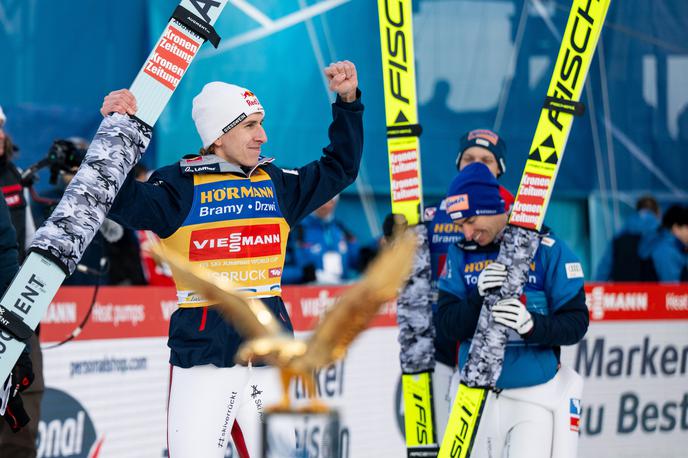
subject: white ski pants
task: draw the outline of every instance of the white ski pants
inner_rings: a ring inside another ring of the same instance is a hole
[[[435,425],[437,440],[441,443],[448,421],[449,416],[451,409],[451,404],[452,398],[450,393],[452,376],[454,372],[454,368],[437,361],[434,370],[432,377],[433,401],[433,406],[435,417]]]
[[[203,365],[186,369],[172,366],[168,407],[168,438],[169,458],[223,458],[228,445],[232,440],[241,458],[257,458],[261,456],[261,422],[264,408],[280,401],[282,393],[278,370],[272,367],[251,367],[236,366],[229,368],[219,368],[212,365]]]
[[[497,395],[493,392],[489,393],[471,455],[472,458],[576,458],[578,445],[578,427],[572,427],[572,404],[577,407],[579,417],[583,383],[582,377],[570,368],[562,366],[553,379],[543,384],[525,388],[505,389]],[[460,374],[458,370],[452,379],[451,394],[454,399],[458,387]]]

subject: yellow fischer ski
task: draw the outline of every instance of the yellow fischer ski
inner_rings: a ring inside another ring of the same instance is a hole
[[[509,220],[512,232],[522,231],[535,233],[541,229],[574,117],[583,113],[583,106],[579,102],[582,91],[611,0],[574,0],[546,96],[525,167]],[[440,458],[452,457],[461,458],[469,457],[478,429],[481,413],[484,408],[489,390],[494,387],[502,367],[495,367],[487,374],[471,369],[471,364],[499,361],[501,357],[485,345],[488,340],[477,329],[472,343],[468,361],[462,372],[462,381],[454,402],[439,454]],[[506,344],[506,333],[500,330],[488,329],[486,333],[502,334],[497,338],[502,344]],[[494,303],[495,299],[488,296],[484,301]],[[538,243],[528,255],[533,256]],[[500,258],[505,250],[503,245],[500,249]],[[500,296],[506,292],[503,286]]]
[[[392,212],[404,215],[411,226],[417,224],[422,210],[422,191],[419,136],[421,132],[418,122],[412,23],[412,0],[378,0],[385,104]]]
[[[404,411],[405,433],[408,458],[425,457],[436,457],[438,452],[437,435],[434,424],[432,382],[432,372],[424,372],[419,374],[402,374],[402,390],[404,401]]]
[[[509,224],[529,229],[537,230],[541,229],[564,151],[575,115],[582,115],[583,108],[579,101],[610,2],[610,0],[574,0],[545,101],[536,129],[528,157],[509,220]]]
[[[391,204],[393,213],[404,215],[410,225],[420,224],[422,211],[422,187],[419,137],[421,130],[418,121],[413,43],[412,0],[378,0],[378,4],[386,121]],[[407,456],[411,458],[422,457],[433,458],[437,456],[438,447],[437,434],[435,430],[432,395],[432,369],[418,373],[403,373],[402,378]]]
[[[469,457],[476,435],[482,412],[484,408],[489,390],[485,388],[475,387],[470,387],[460,383],[459,389],[456,394],[438,457]]]

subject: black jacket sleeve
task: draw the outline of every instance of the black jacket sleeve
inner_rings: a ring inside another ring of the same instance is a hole
[[[473,337],[477,326],[478,320],[482,306],[483,300],[476,288],[467,299],[460,298],[444,290],[440,290],[439,295],[437,312],[434,316],[434,323],[438,337],[455,342],[459,342]]]
[[[275,184],[280,206],[289,225],[293,227],[296,223],[339,193],[355,181],[359,169],[363,147],[363,128],[362,119],[364,107],[360,101],[360,92],[358,92],[356,101],[349,103],[344,102],[338,97],[332,108],[333,120],[329,127],[328,134],[331,143],[323,149],[324,155],[318,160],[292,171],[284,171],[272,165],[265,168]]]
[[[17,272],[19,268],[18,261],[18,250],[16,238],[16,233],[12,225],[10,213],[4,197],[0,194],[0,297],[5,292]]]
[[[582,287],[577,295],[557,310],[551,315],[547,316],[533,313],[532,316],[534,325],[530,332],[523,337],[527,342],[551,346],[572,345],[578,343],[583,337],[587,331],[589,323],[589,313],[585,301],[585,293]]]

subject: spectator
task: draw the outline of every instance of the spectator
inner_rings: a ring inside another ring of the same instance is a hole
[[[20,170],[11,162],[13,153],[17,151],[4,129],[6,117],[0,106],[0,181],[5,199],[0,205],[0,275],[0,297],[2,296],[18,269],[18,262],[22,262],[25,256],[25,249],[32,237],[35,229],[31,212],[27,210],[28,198],[22,187]],[[44,389],[42,370],[42,354],[37,331],[30,337],[29,344],[14,369],[15,378],[24,378],[16,371],[24,371],[25,375],[29,375],[33,382],[21,388],[21,398],[11,398],[8,410],[13,411],[4,415],[7,423],[0,421],[0,457],[29,458],[36,458],[36,441],[40,416],[40,407]]]
[[[288,243],[283,279],[284,284],[300,284],[313,282],[324,283],[339,283],[353,279],[359,274],[358,267],[359,246],[355,238],[334,215],[339,196],[332,199],[317,209],[291,230],[291,234]]]
[[[659,225],[660,210],[658,204],[654,197],[646,195],[639,198],[636,203],[636,213],[626,220],[623,227],[612,240],[605,252],[597,268],[596,281],[624,282],[643,281],[656,281],[656,276],[651,262],[642,259],[638,253],[640,242],[643,237],[656,231]]]
[[[29,201],[28,192],[23,188],[21,172],[12,161],[14,155],[18,150],[5,130],[6,116],[0,106],[0,186],[11,215],[13,226],[16,232],[19,252],[19,263],[23,262],[26,254],[26,247],[31,240],[35,231],[34,221],[31,212],[26,210]]]
[[[4,421],[0,421],[0,456],[18,458],[36,458],[36,439],[40,414],[40,404],[43,392],[43,382],[40,374],[42,363],[40,356],[40,347],[35,332],[21,354],[16,364],[7,380],[0,380],[0,406],[3,406],[2,412]],[[10,213],[5,202],[0,199],[0,296],[4,295],[19,267],[18,262],[16,235],[11,223]],[[34,360],[38,366],[37,373],[40,379],[39,383],[33,383],[34,377],[32,361],[35,354],[39,358]]]
[[[661,282],[688,282],[688,207],[681,205],[672,205],[664,214],[660,228],[655,232],[644,237],[640,243],[639,254],[641,259],[650,260],[657,280]]]

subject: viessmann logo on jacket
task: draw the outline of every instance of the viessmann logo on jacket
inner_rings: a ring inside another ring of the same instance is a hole
[[[280,224],[265,224],[261,225],[244,226],[192,231],[189,249],[189,261],[195,261],[246,258],[260,256],[280,255],[281,249]]]

